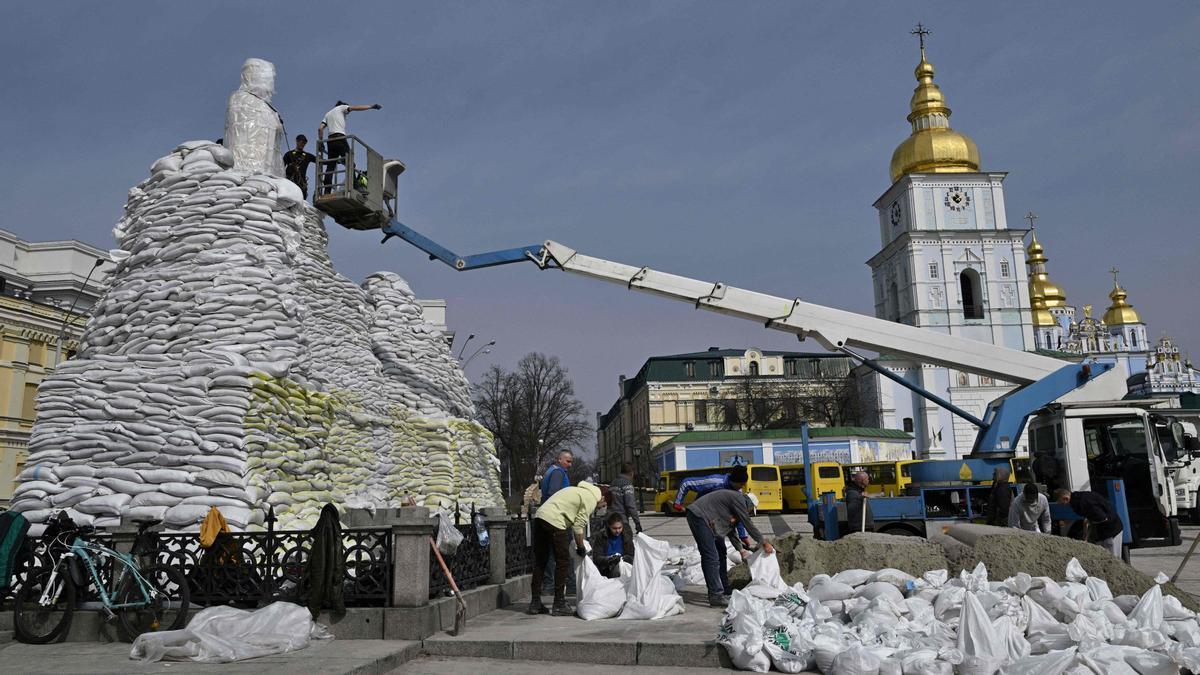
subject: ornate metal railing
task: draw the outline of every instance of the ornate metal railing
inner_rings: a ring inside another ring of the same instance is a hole
[[[533,564],[532,531],[528,529],[532,522],[524,518],[508,521],[506,532],[505,565],[506,578],[523,575],[531,572]]]
[[[40,548],[41,537],[29,537],[25,544],[33,557],[13,575],[11,586],[0,592],[0,607],[8,608],[12,599],[16,594],[31,570],[37,571],[48,569],[54,560],[50,552]],[[98,572],[102,581],[110,580],[115,563],[112,558],[94,558],[93,563],[99,566]],[[87,540],[110,548],[114,547],[114,535],[106,533],[91,533],[86,536]],[[80,591],[76,598],[83,603],[100,601],[99,594],[90,583],[88,589]]]
[[[463,591],[475,588],[488,581],[490,573],[490,546],[481,546],[474,524],[476,512],[473,506],[469,514],[460,511],[456,504],[453,517],[459,532],[463,535],[463,539],[454,554],[443,557],[459,589]],[[436,558],[431,551],[429,575],[429,598],[445,597],[449,592],[449,584]]]
[[[309,530],[276,531],[270,528],[265,532],[221,533],[211,547],[204,549],[195,533],[160,534],[156,538],[156,561],[180,568],[188,580],[193,604],[200,605],[231,604],[237,606],[254,606],[280,599],[306,605],[310,594],[305,574],[314,537]],[[392,571],[392,534],[390,528],[342,529],[344,571],[342,578],[343,597],[347,606],[388,606],[391,597]]]

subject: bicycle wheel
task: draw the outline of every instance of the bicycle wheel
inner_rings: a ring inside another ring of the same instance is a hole
[[[76,587],[65,565],[60,565],[58,574],[54,581],[55,590],[50,595],[49,602],[44,605],[39,602],[52,576],[50,570],[32,570],[14,598],[14,632],[17,640],[31,644],[47,644],[65,636],[71,624],[76,602]]]
[[[154,565],[139,569],[140,574],[148,585],[151,597],[148,603],[142,586],[132,574],[126,575],[114,598],[114,605],[128,604],[132,606],[117,610],[126,638],[131,641],[141,634],[148,632],[175,630],[182,628],[186,624],[190,594],[185,576],[178,568],[165,565]]]

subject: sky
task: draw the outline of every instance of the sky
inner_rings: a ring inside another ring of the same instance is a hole
[[[1004,186],[1011,227],[1033,209],[1052,277],[1075,305],[1107,306],[1113,265],[1155,340],[1165,331],[1200,358],[1197,189],[1200,180],[1200,6],[1190,0],[1144,4],[1121,2],[902,3],[513,2],[21,3],[8,8],[0,32],[1,125],[7,134],[0,190],[0,226],[30,240],[77,239],[108,249],[129,188],[146,178],[149,165],[184,140],[221,137],[225,104],[247,56],[273,60],[278,71],[275,102],[290,134],[314,135],[322,115],[339,99],[384,107],[350,115],[350,131],[409,167],[400,180],[400,220],[463,254],[555,240],[592,255],[870,314],[873,306],[868,259],[881,247],[873,203],[889,186],[890,153],[911,132],[906,118],[918,51],[911,29],[920,20],[932,30],[927,53],[952,112],[951,125],[977,141],[984,170],[1009,172]],[[590,413],[606,411],[616,399],[618,375],[634,375],[648,357],[720,347],[820,350],[787,334],[575,276],[521,265],[458,274],[396,240],[381,247],[377,234],[345,230],[328,220],[331,253],[339,271],[357,281],[379,269],[400,273],[421,297],[447,299],[451,329],[497,345],[468,365],[473,379],[493,365],[509,368],[531,350],[559,356]]]

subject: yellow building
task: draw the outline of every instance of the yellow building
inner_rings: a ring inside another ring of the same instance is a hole
[[[23,467],[27,445],[34,420],[37,387],[59,362],[72,356],[90,309],[106,287],[107,269],[101,265],[109,260],[107,252],[77,241],[27,242],[10,232],[0,230],[0,503],[8,503],[14,487],[13,480]]]

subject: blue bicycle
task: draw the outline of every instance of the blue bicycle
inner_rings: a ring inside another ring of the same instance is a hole
[[[87,538],[95,529],[76,526],[64,513],[49,526],[27,568],[26,577],[14,599],[14,631],[18,641],[43,645],[66,637],[81,594],[91,585],[96,589],[101,609],[108,620],[119,619],[124,639],[131,640],[145,632],[180,629],[186,621],[189,602],[189,590],[185,576],[177,567],[154,564],[149,529],[160,521],[141,521],[131,554],[120,553]]]

